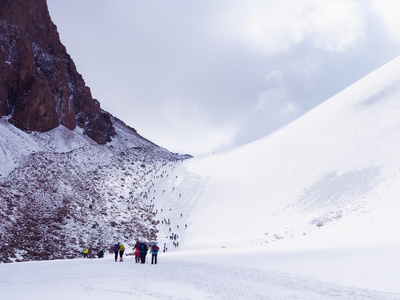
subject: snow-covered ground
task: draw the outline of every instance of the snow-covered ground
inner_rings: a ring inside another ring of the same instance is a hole
[[[62,300],[79,299],[178,299],[352,299],[400,299],[400,294],[381,292],[337,284],[334,282],[321,280],[314,277],[297,275],[289,266],[295,267],[304,264],[313,269],[317,267],[316,263],[327,264],[326,271],[335,271],[339,266],[334,266],[337,258],[334,254],[332,261],[329,254],[323,255],[291,254],[279,253],[271,254],[252,252],[237,252],[228,249],[212,251],[160,253],[158,265],[144,264],[135,264],[129,256],[123,263],[115,263],[111,255],[103,259],[83,259],[60,261],[34,262],[2,265],[0,275],[1,299],[15,298],[20,299],[44,299],[53,298]],[[284,272],[273,268],[277,265],[284,265],[288,270]]]
[[[152,208],[159,222],[159,246],[168,246],[168,252],[159,254],[159,265],[135,265],[129,256],[124,263],[116,263],[109,257],[102,259],[40,262],[0,265],[0,294],[5,296],[39,298],[56,295],[58,299],[108,299],[112,297],[139,299],[400,299],[400,220],[398,216],[400,211],[400,59],[396,59],[332,98],[291,124],[260,140],[229,152],[191,159],[181,163],[167,164],[143,190],[148,193],[142,200]],[[169,238],[175,234],[179,237],[175,241]],[[179,242],[179,247],[174,247],[173,242]]]

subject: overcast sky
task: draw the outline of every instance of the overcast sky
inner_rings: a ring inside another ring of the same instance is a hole
[[[61,40],[92,92],[93,97],[100,101],[102,108],[136,129],[139,134],[172,151],[200,155],[232,148],[263,137],[293,120],[400,54],[400,1],[394,0],[227,0],[223,1],[213,0],[71,0],[67,1],[47,0],[50,14],[59,31]]]

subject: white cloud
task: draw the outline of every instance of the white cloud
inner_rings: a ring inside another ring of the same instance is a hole
[[[369,0],[371,8],[371,13],[378,17],[385,29],[382,33],[388,37],[392,40],[396,42],[400,42],[400,1],[396,0]]]
[[[269,113],[288,114],[292,114],[298,111],[298,108],[296,104],[290,100],[289,92],[285,89],[281,87],[282,88],[274,88],[261,92],[259,96],[259,100],[258,104],[256,108],[258,110],[262,109],[268,111]]]
[[[171,151],[175,151],[181,153],[185,153],[197,156],[217,151],[233,148],[237,130],[236,126],[232,124],[215,124],[208,122],[194,124],[187,124],[187,122],[179,124],[179,128],[168,125],[168,132],[164,135],[157,134],[157,140],[153,139],[152,140]]]
[[[366,24],[364,7],[357,1],[346,0],[324,1],[316,1],[309,1],[311,5],[307,11],[306,15],[308,26],[308,32],[315,46],[330,51],[344,51],[355,46],[364,41],[366,33],[365,34]]]
[[[146,137],[155,137],[150,139],[162,146],[167,148],[172,151],[177,151],[181,153],[188,153],[194,155],[199,155],[225,149],[231,148],[234,143],[238,128],[233,122],[225,119],[221,116],[221,120],[213,120],[204,109],[193,103],[188,104],[185,100],[169,99],[161,104],[159,108],[162,113],[156,116],[152,123],[157,124],[151,128],[146,128]],[[162,134],[163,128],[168,128],[167,134]]]
[[[294,43],[302,42],[305,31],[305,21],[301,14],[303,10],[303,1],[264,1],[254,0],[244,2],[236,3],[227,7],[219,21],[218,26],[223,34],[231,38],[244,42],[251,48],[268,54],[272,54],[288,48]]]
[[[303,18],[298,13],[302,7],[297,6],[297,5],[286,7],[275,1],[272,5],[261,7],[251,7],[247,12],[244,19],[243,33],[246,39],[256,47],[268,53],[286,49],[293,44],[298,43],[303,39],[306,25]]]
[[[259,93],[259,97],[257,105],[254,107],[258,112],[263,110],[275,114],[294,114],[298,112],[298,108],[296,104],[291,100],[291,94],[289,90],[285,85],[285,81],[283,72],[279,70],[275,70],[267,76],[266,81],[267,88]]]
[[[362,42],[365,36],[365,12],[361,3],[355,0],[329,0],[325,1],[317,0],[284,0],[280,1],[270,0],[266,1],[252,0],[245,3],[241,2],[230,6],[218,23],[219,31],[233,39],[243,42],[254,50],[269,54],[274,54],[288,49],[310,39],[315,47],[330,51],[344,51]]]

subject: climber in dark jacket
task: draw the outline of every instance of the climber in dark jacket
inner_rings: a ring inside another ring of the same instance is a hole
[[[147,244],[145,242],[141,242],[139,245],[139,248],[141,260],[141,264],[145,264],[145,261],[148,249]]]
[[[117,262],[118,258],[118,255],[120,247],[120,243],[119,242],[115,244],[114,247],[115,258],[115,262]]]

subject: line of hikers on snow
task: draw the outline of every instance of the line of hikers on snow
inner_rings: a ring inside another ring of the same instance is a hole
[[[133,255],[135,256],[135,262],[145,264],[146,260],[146,256],[148,251],[148,247],[146,243],[137,241],[134,247],[134,251]],[[123,256],[125,251],[125,247],[122,243],[118,242],[113,247],[114,252],[115,256],[115,262],[117,262],[119,257],[119,261],[122,262],[123,260]],[[152,264],[157,264],[157,256],[160,249],[155,241],[148,252],[152,254]],[[89,247],[85,247],[83,254],[83,258],[93,258],[92,253],[93,249],[91,245]],[[100,250],[96,253],[98,258],[104,258],[104,250]],[[166,252],[166,248],[164,244],[164,252]]]
[[[135,263],[138,263],[145,264],[146,258],[147,252],[148,254],[148,247],[146,243],[137,241],[134,247],[134,251],[133,255],[135,256]],[[122,262],[125,249],[125,246],[121,243],[119,242],[114,245],[115,262],[117,262],[118,260],[118,254],[120,258],[119,262]],[[159,248],[156,242],[154,242],[149,251],[152,255],[151,265],[152,264],[157,264],[157,257],[159,250]]]

